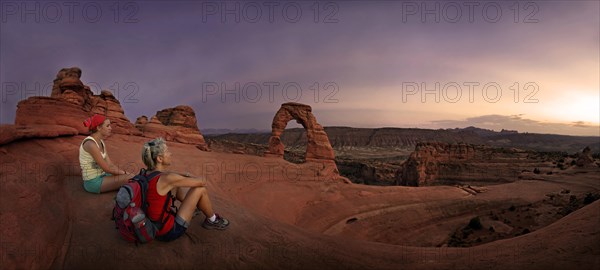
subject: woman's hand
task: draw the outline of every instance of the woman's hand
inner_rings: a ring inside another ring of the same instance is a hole
[[[119,169],[117,165],[111,164],[110,168],[112,169],[109,171],[108,172],[115,175],[121,175],[128,174],[126,173],[128,172],[123,169]]]

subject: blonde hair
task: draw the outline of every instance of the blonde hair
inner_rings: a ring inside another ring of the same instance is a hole
[[[156,158],[160,155],[165,153],[166,149],[166,143],[162,137],[160,137],[148,142],[143,145],[142,153],[142,159],[148,170],[156,170],[156,162],[157,162]]]

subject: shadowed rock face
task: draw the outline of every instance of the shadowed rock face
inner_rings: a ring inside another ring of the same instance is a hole
[[[510,148],[495,148],[486,146],[463,144],[453,144],[433,142],[431,143],[418,143],[414,151],[405,162],[402,167],[397,173],[400,185],[411,186],[418,186],[444,184],[451,184],[459,182],[479,182],[496,183],[511,182],[517,180],[521,171],[530,171],[537,167],[550,166],[537,159],[533,152]]]
[[[83,126],[83,121],[88,117],[96,113],[104,115],[112,121],[113,133],[131,135],[139,135],[140,133],[126,117],[119,101],[113,96],[111,92],[104,90],[98,95],[94,95],[88,86],[84,85],[80,79],[82,73],[80,68],[74,67],[72,68],[64,68],[59,71],[54,81],[53,89],[50,97],[31,97],[18,103],[15,121],[15,125],[60,125],[70,127],[75,129],[81,134],[85,134],[89,132],[87,128]]]
[[[454,145],[442,143],[418,143],[415,148],[415,150],[404,163],[400,173],[401,177],[400,185],[417,186],[431,184],[440,176],[439,163],[448,162],[452,162],[458,159],[469,159],[475,156],[475,146],[463,144]]]

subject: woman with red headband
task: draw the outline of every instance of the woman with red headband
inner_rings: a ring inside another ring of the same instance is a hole
[[[85,190],[91,193],[98,193],[115,190],[127,182],[133,176],[124,170],[119,168],[111,162],[103,139],[107,138],[111,133],[110,120],[100,114],[96,114],[84,121],[84,125],[93,133],[84,139],[80,146],[79,153],[79,160],[82,171],[83,185]]]

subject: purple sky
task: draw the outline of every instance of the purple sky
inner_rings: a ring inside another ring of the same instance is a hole
[[[600,136],[600,6],[598,1],[555,1],[545,2],[487,1],[453,2],[435,1],[422,2],[368,1],[330,2],[301,1],[287,2],[230,1],[225,2],[161,1],[131,2],[103,1],[80,2],[4,1],[0,4],[1,21],[0,46],[0,79],[2,83],[1,124],[13,123],[17,102],[29,96],[49,95],[52,81],[60,68],[77,66],[83,69],[82,81],[98,93],[100,89],[111,89],[121,101],[127,117],[133,122],[140,115],[150,116],[164,108],[185,104],[195,108],[200,128],[270,128],[272,118],[282,102],[295,101],[311,105],[318,120],[323,126],[452,128],[472,125],[498,130],[503,128],[529,132]],[[257,96],[257,85],[263,93]]]

